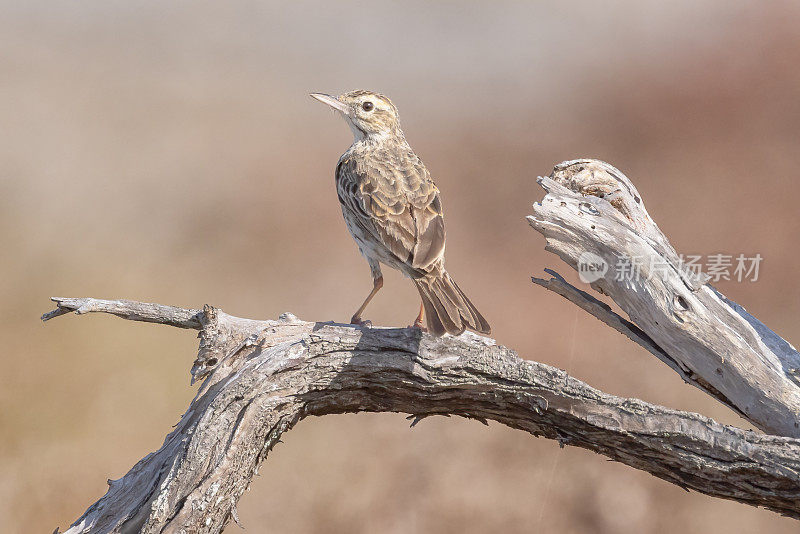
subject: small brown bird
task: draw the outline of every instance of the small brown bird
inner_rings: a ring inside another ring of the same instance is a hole
[[[421,328],[426,316],[428,330],[435,335],[460,334],[467,328],[485,334],[490,334],[490,326],[446,271],[444,266],[445,232],[440,194],[428,171],[409,145],[400,127],[398,111],[388,97],[370,91],[356,90],[336,97],[319,93],[309,95],[340,112],[354,133],[354,143],[339,159],[335,175],[337,191],[346,224],[370,267],[373,279],[373,289],[351,319],[351,324],[365,324],[361,313],[384,284],[380,264],[397,269],[414,282],[421,296],[422,305],[413,326]]]

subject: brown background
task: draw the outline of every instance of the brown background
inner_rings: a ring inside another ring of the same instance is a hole
[[[346,320],[371,286],[367,267],[346,232],[333,187],[333,165],[352,140],[345,124],[306,93],[369,88],[387,93],[399,107],[407,137],[439,183],[447,212],[449,269],[493,325],[496,338],[527,357],[557,366],[607,392],[703,413],[728,423],[745,425],[731,412],[682,382],[656,359],[563,300],[528,282],[546,267],[569,271],[523,221],[541,195],[534,178],[566,159],[590,155],[614,163],[634,181],[659,225],[682,253],[763,254],[761,277],[756,283],[722,282],[719,287],[792,342],[800,340],[800,302],[796,155],[800,133],[800,9],[797,4],[725,2],[429,3],[238,2],[104,2],[0,2],[0,337],[0,518],[3,532],[49,532],[74,520],[140,457],[157,448],[194,395],[187,376],[197,346],[192,332],[95,316],[39,323],[51,295],[139,299],[195,308],[209,302],[241,317],[272,318],[288,310],[307,320]],[[402,414],[333,416],[303,421],[272,454],[239,507],[247,532],[488,532],[712,533],[796,531],[799,524],[770,512],[693,494],[604,458],[498,426],[452,419],[428,419],[410,431]],[[405,325],[414,317],[418,300],[410,283],[390,272],[368,316],[380,325]]]

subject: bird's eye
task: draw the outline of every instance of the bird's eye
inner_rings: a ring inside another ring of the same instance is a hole
[[[363,110],[368,112],[372,110],[373,110],[374,106],[373,102],[367,101],[362,104],[362,108]]]

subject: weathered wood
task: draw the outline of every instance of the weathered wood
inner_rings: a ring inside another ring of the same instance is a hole
[[[534,283],[554,292],[577,305],[606,324],[624,335],[650,352],[675,371],[685,382],[694,386],[717,399],[743,417],[748,418],[734,405],[730,404],[727,398],[700,377],[682,366],[680,362],[675,360],[660,347],[643,331],[633,323],[623,318],[616,313],[605,303],[570,284],[561,275],[550,269],[544,271],[551,275],[550,279],[531,277]]]
[[[605,274],[589,285],[614,300],[638,328],[632,338],[674,369],[683,379],[717,398],[764,431],[783,436],[800,437],[800,381],[800,354],[787,342],[708,284],[705,275],[690,272],[647,212],[641,197],[627,177],[609,164],[595,160],[574,160],[557,165],[550,177],[538,179],[547,194],[541,202],[534,205],[530,225],[546,237],[546,249],[555,253],[574,269],[588,252],[610,267]],[[597,306],[597,301],[561,280],[535,280],[538,284],[554,290],[610,324],[603,316],[619,322]],[[613,268],[621,258],[638,259],[638,276],[618,277]]]
[[[105,300],[90,298],[72,298],[52,297],[51,300],[57,304],[57,308],[43,315],[41,319],[46,321],[58,316],[74,311],[78,315],[94,312],[109,313],[126,319],[147,322],[166,324],[182,328],[197,329],[201,328],[200,318],[201,310],[186,309],[159,304],[145,303],[123,300]]]
[[[765,435],[722,425],[706,417],[605,394],[549,365],[520,359],[515,353],[487,338],[468,333],[458,337],[434,338],[415,329],[364,329],[347,325],[304,322],[287,313],[275,322],[239,319],[207,306],[200,312],[122,301],[93,301],[93,307],[128,319],[189,325],[173,318],[197,315],[202,345],[192,376],[205,379],[185,414],[159,450],[144,457],[121,479],[110,481],[108,493],[86,510],[67,532],[220,532],[235,514],[236,503],[251,481],[259,465],[284,432],[306,416],[354,412],[399,412],[411,414],[415,421],[433,415],[457,415],[483,421],[491,420],[569,445],[583,447],[688,489],[769,509],[800,519],[800,439]],[[84,299],[58,299],[60,311],[80,310]],[[159,309],[168,310],[163,318],[152,312]]]

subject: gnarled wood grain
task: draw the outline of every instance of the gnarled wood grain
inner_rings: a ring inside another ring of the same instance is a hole
[[[605,394],[553,367],[523,359],[490,339],[468,333],[458,337],[434,338],[415,329],[364,329],[347,325],[304,322],[287,313],[276,321],[258,321],[236,318],[208,306],[201,312],[126,301],[102,301],[94,299],[58,299],[58,313],[46,314],[45,319],[85,307],[126,318],[201,329],[201,349],[193,369],[193,378],[205,378],[186,413],[159,450],[144,457],[123,478],[109,482],[109,490],[74,523],[67,533],[136,532],[220,532],[236,514],[236,504],[267,454],[285,432],[306,416],[354,412],[399,412],[411,414],[414,420],[433,415],[457,415],[485,422],[490,420],[568,445],[586,448],[688,489],[769,509],[800,519],[800,440],[745,431],[716,423],[706,417]]]
[[[631,323],[636,325],[633,339],[675,370],[683,379],[715,397],[766,432],[779,435],[800,437],[800,355],[794,347],[707,283],[706,275],[692,272],[682,264],[679,256],[647,212],[641,196],[627,177],[609,164],[595,160],[574,160],[557,165],[549,177],[538,180],[547,193],[543,200],[533,206],[534,214],[527,219],[546,239],[546,249],[556,254],[575,269],[584,254],[592,254],[609,266],[608,272],[589,285],[602,294],[608,295],[631,319],[623,329],[632,332]],[[619,317],[597,306],[598,301],[559,279],[533,281],[554,290],[619,330]],[[634,259],[639,263],[637,276],[620,276],[614,269],[621,259]]]

